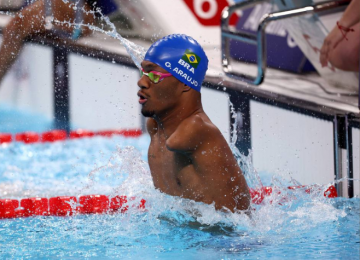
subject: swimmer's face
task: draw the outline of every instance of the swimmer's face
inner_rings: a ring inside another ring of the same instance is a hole
[[[158,83],[154,83],[150,80],[148,76],[143,75],[138,82],[140,89],[138,92],[139,102],[142,106],[141,113],[146,117],[163,116],[170,110],[175,107],[179,99],[179,95],[181,95],[181,87],[182,83],[174,77],[168,77],[164,79]],[[150,73],[148,72],[154,71],[162,73],[167,73],[169,72],[154,63],[147,61],[143,61],[141,65],[145,73]]]

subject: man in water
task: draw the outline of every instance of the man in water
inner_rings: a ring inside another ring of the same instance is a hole
[[[142,114],[147,118],[147,128],[151,138],[148,154],[148,160],[155,187],[164,193],[209,204],[214,203],[216,209],[234,212],[240,210],[248,210],[250,203],[250,197],[247,184],[238,164],[220,131],[210,120],[202,108],[200,89],[208,66],[208,60],[202,48],[193,38],[183,35],[170,35],[154,43],[147,52],[144,60],[141,64],[143,75],[138,82],[140,89],[138,93],[139,102],[142,106]]]

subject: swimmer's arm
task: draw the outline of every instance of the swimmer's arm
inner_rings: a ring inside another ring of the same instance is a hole
[[[339,22],[340,24],[341,25],[348,28],[353,26],[360,21],[360,0],[352,0],[347,8],[343,14],[342,17]]]
[[[154,135],[157,131],[157,123],[153,118],[149,118],[146,123],[147,130],[150,136]]]
[[[202,120],[199,116],[195,116],[186,120],[181,123],[173,134],[167,139],[166,144],[167,149],[171,151],[184,152],[192,152],[196,150],[205,140],[208,136],[207,131],[209,131],[209,125]]]

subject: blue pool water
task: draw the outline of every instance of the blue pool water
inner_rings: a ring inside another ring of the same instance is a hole
[[[0,198],[17,198],[35,196],[76,195],[97,193],[111,195],[127,195],[147,199],[146,212],[141,212],[131,206],[127,214],[103,215],[86,215],[71,217],[40,217],[0,220],[0,258],[5,259],[31,258],[40,259],[56,258],[73,259],[81,258],[100,259],[296,259],[358,259],[360,251],[360,200],[339,198],[335,199],[327,199],[322,196],[321,191],[310,195],[297,191],[289,191],[285,188],[289,183],[278,176],[272,178],[270,174],[263,173],[259,175],[266,184],[271,181],[281,193],[265,200],[263,205],[255,206],[251,219],[246,215],[221,213],[214,210],[213,206],[165,195],[154,189],[147,163],[147,148],[149,144],[149,137],[145,135],[135,139],[128,139],[118,136],[110,138],[99,137],[48,144],[25,145],[20,143],[0,146]],[[251,169],[249,158],[242,158],[248,182],[255,186],[256,173]]]
[[[17,109],[11,106],[0,104],[0,133],[15,133],[28,131],[43,132],[48,130],[52,128],[53,124],[52,120],[40,114],[35,113]]]

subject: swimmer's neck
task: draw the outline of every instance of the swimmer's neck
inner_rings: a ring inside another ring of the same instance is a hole
[[[160,116],[158,115],[154,115],[153,117],[155,121],[156,121],[158,126],[158,130],[165,133],[168,136],[172,134],[180,124],[183,121],[193,115],[201,113],[204,113],[201,103],[191,108],[193,109],[185,109],[182,107],[178,107],[164,113]]]

